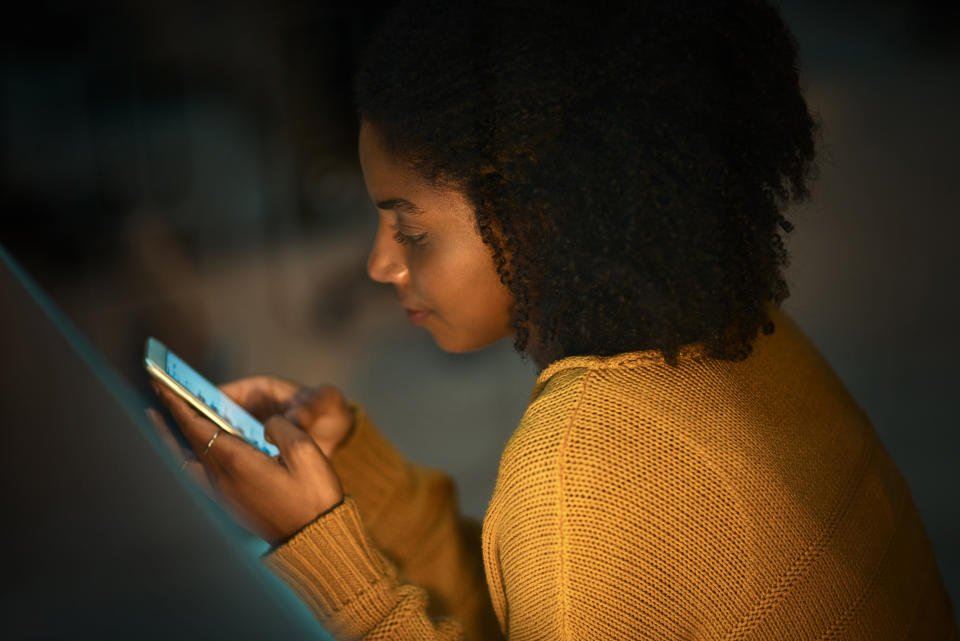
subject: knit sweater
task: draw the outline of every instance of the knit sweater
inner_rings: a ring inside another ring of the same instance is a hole
[[[444,472],[410,463],[384,439],[360,407],[353,433],[330,458],[346,492],[344,501],[270,552],[264,560],[314,612],[336,639],[702,640],[946,640],[958,638],[954,612],[910,491],[867,418],[825,360],[785,313],[770,307],[775,333],[757,336],[751,356],[737,363],[709,358],[700,346],[686,346],[674,368],[653,350],[608,357],[572,357],[555,362],[539,374],[525,414],[503,451],[496,485],[482,524],[459,515],[454,484]]]

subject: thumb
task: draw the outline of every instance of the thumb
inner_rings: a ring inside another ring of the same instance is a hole
[[[284,407],[297,392],[299,386],[286,380],[268,376],[255,376],[236,380],[219,385],[220,390],[256,418],[262,421],[271,415],[280,413]]]
[[[283,416],[275,415],[267,420],[264,426],[266,439],[275,445],[278,449],[281,457],[290,471],[296,474],[300,470],[311,468],[326,462],[326,458],[313,439]]]

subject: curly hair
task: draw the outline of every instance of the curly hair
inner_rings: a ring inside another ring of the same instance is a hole
[[[516,350],[525,351],[532,327],[539,344],[550,345],[554,358],[656,349],[674,365],[680,346],[701,341],[716,359],[745,359],[758,330],[775,331],[764,308],[769,301],[779,305],[789,292],[780,268],[788,263],[780,232],[792,231],[782,212],[792,202],[807,199],[814,168],[816,127],[799,87],[797,45],[775,7],[762,0],[634,0],[619,10],[600,10],[595,2],[500,1],[471,3],[424,0],[400,4],[383,21],[367,47],[354,81],[359,115],[376,129],[388,150],[433,183],[462,190],[474,207],[479,235],[490,248],[500,279],[512,293]]]

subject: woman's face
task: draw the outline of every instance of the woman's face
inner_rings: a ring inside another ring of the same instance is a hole
[[[476,227],[473,209],[463,194],[457,190],[437,188],[388,154],[383,148],[375,129],[364,121],[359,133],[359,155],[367,189],[379,212],[379,226],[367,266],[368,274],[374,281],[393,284],[399,304],[404,307],[410,320],[430,331],[438,345],[446,351],[460,352],[478,349],[513,333],[510,321],[511,295],[498,278],[489,247],[483,243]]]

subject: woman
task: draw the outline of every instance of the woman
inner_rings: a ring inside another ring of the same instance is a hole
[[[269,377],[224,385],[226,391],[262,419],[281,452],[282,464],[214,428],[167,392],[162,394],[226,503],[274,547],[265,559],[338,639],[948,639],[957,636],[952,608],[910,493],[865,416],[826,363],[778,305],[788,293],[780,270],[786,259],[779,232],[792,229],[782,213],[789,202],[806,198],[814,153],[814,126],[798,86],[796,46],[776,10],[763,1],[634,3],[615,12],[557,3],[410,3],[391,14],[374,38],[357,78],[360,165],[381,219],[367,267],[371,278],[394,286],[400,305],[448,351],[475,350],[506,336],[541,368],[528,409],[502,455],[497,484],[481,528],[458,515],[453,484],[445,474],[406,462],[360,409],[331,388],[312,390]]]

